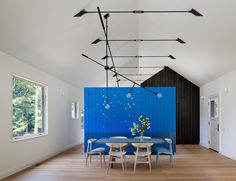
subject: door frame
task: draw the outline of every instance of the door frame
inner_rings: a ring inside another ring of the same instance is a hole
[[[221,153],[221,126],[222,128],[221,121],[221,97],[220,93],[216,93],[214,94],[210,94],[212,95],[208,96],[208,141],[209,139],[208,144],[208,148],[211,149],[209,141],[211,142],[211,117],[210,112],[211,114],[210,110],[211,112],[210,107],[211,109],[210,104],[210,100],[215,97],[218,97],[218,104],[219,110],[218,115],[219,113],[218,117],[219,121],[219,148],[218,153]]]

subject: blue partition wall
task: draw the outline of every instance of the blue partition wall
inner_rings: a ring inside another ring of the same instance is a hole
[[[84,88],[84,107],[85,115],[84,120],[85,130],[84,135],[85,151],[87,146],[87,139],[92,138],[107,138],[113,136],[120,136],[135,137],[131,135],[130,129],[133,125],[133,122],[139,123],[138,119],[140,115],[150,118],[151,124],[151,129],[144,132],[144,135],[159,138],[172,138],[174,152],[176,149],[176,89],[173,87],[152,87],[151,90],[160,93],[159,97],[141,88],[133,88],[131,98],[127,98],[126,95],[129,92],[130,88],[109,88],[108,93],[108,98],[110,106],[110,109],[105,109],[106,97],[106,88]],[[101,146],[106,147],[106,152],[108,152],[108,147],[105,145],[99,145],[95,143],[94,148]],[[131,154],[134,151],[131,145],[126,151]],[[161,145],[153,145],[153,151],[155,154],[155,148]]]

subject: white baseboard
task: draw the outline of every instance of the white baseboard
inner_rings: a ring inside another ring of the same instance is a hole
[[[220,154],[224,156],[233,160],[236,160],[236,158],[235,154],[229,153],[227,153],[223,151],[223,153],[221,150]]]
[[[206,148],[210,148],[209,147],[208,143],[206,143],[200,142],[199,144],[204,147]]]
[[[52,154],[48,155],[43,158],[32,162],[27,164],[23,164],[20,166],[15,167],[17,168],[12,168],[4,171],[1,173],[0,171],[0,180],[2,179],[10,176],[26,169],[40,163],[53,157],[74,147],[80,145],[84,144],[82,143],[74,143],[72,144],[71,144],[67,146],[63,149]]]
[[[224,156],[233,160],[236,160],[236,158],[235,154],[225,152],[220,149],[219,154],[223,155]],[[199,144],[204,147],[209,149],[210,148],[208,144],[206,143],[204,143],[200,142]]]

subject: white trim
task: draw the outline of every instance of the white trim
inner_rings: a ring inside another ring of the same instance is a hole
[[[15,78],[20,79],[24,81],[28,81],[29,82],[37,85],[42,87],[46,87],[48,86],[40,82],[36,81],[33,80],[24,76],[19,75],[14,73],[12,73],[12,80]]]
[[[211,112],[210,107],[210,100],[213,98],[218,97],[218,104],[219,110],[218,114],[219,128],[219,148],[218,152],[221,153],[221,95],[220,93],[217,93],[213,94],[209,96],[208,97],[208,122],[210,122],[210,124],[208,124],[208,141],[209,139],[211,143],[211,119],[210,110]],[[211,148],[211,146],[208,142],[208,148]]]
[[[204,147],[209,149],[209,144],[207,143],[200,142],[199,144]]]
[[[36,138],[43,137],[49,135],[46,133],[39,133],[37,134],[33,134],[24,136],[20,136],[12,137],[12,142],[16,142],[20,141],[25,140]]]

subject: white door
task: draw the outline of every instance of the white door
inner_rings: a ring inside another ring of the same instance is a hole
[[[209,108],[210,116],[210,148],[218,152],[219,150],[219,112],[220,114],[219,105],[219,95],[210,97],[210,103],[209,101],[210,110]]]

